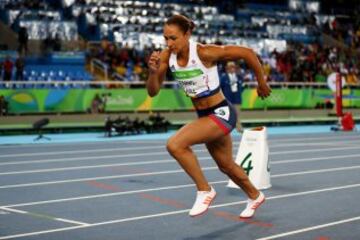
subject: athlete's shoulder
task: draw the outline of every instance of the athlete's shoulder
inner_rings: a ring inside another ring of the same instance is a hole
[[[204,60],[212,62],[217,60],[217,57],[216,57],[223,49],[223,47],[219,45],[213,44],[198,44],[197,49],[199,57]]]
[[[198,43],[197,46],[197,50],[203,53],[207,54],[208,53],[212,53],[210,52],[215,51],[223,48],[222,47],[222,46],[214,44],[204,44]]]

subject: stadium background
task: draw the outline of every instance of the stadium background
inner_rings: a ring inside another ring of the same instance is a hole
[[[273,89],[271,97],[264,101],[257,98],[254,77],[244,62],[237,62],[237,71],[242,88],[234,94],[241,96],[241,117],[246,125],[262,124],[336,123],[333,97],[334,93],[328,88],[327,77],[334,72],[339,72],[345,80],[343,105],[346,112],[352,112],[355,120],[359,120],[360,94],[359,82],[360,26],[358,1],[303,1],[297,0],[279,1],[222,1],[201,0],[197,1],[160,1],[70,0],[57,1],[49,0],[18,1],[0,0],[0,60],[1,132],[30,130],[34,122],[45,117],[50,119],[49,129],[98,129],[104,126],[105,119],[121,116],[144,119],[154,112],[159,112],[175,126],[180,126],[195,117],[191,103],[169,76],[159,95],[154,98],[147,96],[144,83],[147,77],[146,61],[153,49],[163,48],[162,26],[165,19],[176,12],[186,15],[195,20],[197,27],[194,33],[194,39],[200,42],[222,44],[239,44],[254,48],[263,64],[267,79]],[[219,65],[220,76],[225,73],[225,62]],[[227,89],[226,82],[222,82],[222,88]]]

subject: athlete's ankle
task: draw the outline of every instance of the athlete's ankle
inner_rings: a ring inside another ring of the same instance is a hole
[[[205,186],[197,186],[197,191],[202,191],[206,192],[211,191],[211,186],[209,185]]]

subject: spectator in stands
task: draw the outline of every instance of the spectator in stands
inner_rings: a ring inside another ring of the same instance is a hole
[[[134,77],[134,81],[138,81],[142,80],[141,77],[141,76],[143,73],[143,68],[140,61],[136,62],[133,68]]]
[[[242,82],[241,78],[242,77],[237,74],[237,69],[235,62],[231,61],[229,61],[226,65],[226,72],[222,74],[220,80],[221,84],[221,88],[227,100],[228,100],[234,105],[237,112],[238,117],[239,116],[241,103],[242,86]],[[236,124],[236,128],[239,132],[243,130],[241,125],[240,118],[236,119],[238,120]]]
[[[53,51],[57,51],[55,52],[61,51],[61,39],[59,33],[57,33],[55,37],[52,41],[53,41]]]
[[[324,70],[320,69],[319,69],[316,74],[314,80],[316,81],[314,82],[321,83],[326,83],[327,81],[326,74],[325,76]]]
[[[181,15],[174,15],[167,20],[163,29],[163,34],[166,42],[167,48],[161,51],[153,51],[148,64],[150,73],[146,84],[148,93],[152,97],[158,94],[168,68],[172,71],[175,78],[183,88],[185,92],[191,99],[199,118],[185,125],[168,140],[167,147],[170,154],[174,157],[196,184],[198,190],[196,200],[189,214],[191,216],[196,216],[205,212],[216,194],[214,188],[209,185],[202,172],[195,155],[191,148],[195,144],[204,143],[218,165],[220,170],[226,174],[245,191],[249,199],[246,209],[240,214],[240,218],[251,218],[254,214],[256,209],[265,199],[264,195],[253,186],[243,169],[234,162],[232,155],[232,141],[230,133],[236,126],[236,112],[233,107],[225,98],[220,88],[217,66],[217,62],[228,60],[236,61],[243,58],[255,72],[258,83],[257,91],[260,98],[268,97],[271,91],[264,79],[262,67],[254,51],[248,48],[236,46],[227,46],[205,45],[199,44],[190,40],[191,35],[195,25],[190,19]]]
[[[25,27],[20,27],[18,34],[18,51],[21,56],[27,55],[28,51],[28,37],[27,28]]]
[[[4,116],[8,114],[8,103],[3,95],[1,95],[0,98],[0,116]]]
[[[265,61],[263,64],[263,66],[265,78],[267,82],[271,81],[270,77],[271,75],[271,66],[269,62],[270,61]]]
[[[247,69],[246,69],[244,73],[244,82],[253,82],[255,79],[253,74],[251,70]]]
[[[8,81],[12,80],[12,76],[13,68],[14,65],[10,58],[10,56],[6,56],[5,60],[3,64],[4,72],[4,81]]]
[[[354,85],[359,84],[359,80],[356,74],[356,72],[355,68],[350,68],[350,70],[348,74],[346,74],[346,84],[350,85]]]
[[[111,43],[108,47],[105,54],[105,62],[110,66],[112,71],[115,69],[118,62],[117,52],[117,48],[115,44]]]
[[[124,62],[126,65],[127,63],[130,59],[129,52],[127,48],[121,48],[120,53],[119,51],[119,55],[120,61]]]
[[[23,75],[25,64],[24,59],[20,56],[16,59],[15,63],[16,71],[15,76],[15,80],[24,80],[24,73]]]
[[[100,60],[105,62],[105,56],[107,52],[108,47],[110,43],[109,42],[107,39],[108,38],[102,38],[100,42],[100,46],[97,50],[94,57],[95,57]]]
[[[53,42],[51,38],[49,37],[51,36],[47,36],[47,38],[42,41],[41,44],[41,50],[43,57],[47,57],[51,52],[53,46]]]
[[[104,111],[104,106],[103,108],[104,104],[102,98],[100,98],[99,94],[96,94],[93,100],[92,99],[91,108],[91,113],[103,113]]]
[[[126,67],[124,62],[123,61],[118,65],[117,65],[115,69],[116,73],[123,77],[125,76],[126,72]]]

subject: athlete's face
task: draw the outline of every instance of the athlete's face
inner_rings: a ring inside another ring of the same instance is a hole
[[[183,50],[188,43],[190,36],[190,31],[185,32],[187,33],[182,32],[180,28],[176,25],[172,24],[169,25],[165,23],[163,33],[165,40],[167,46],[171,52],[177,54]]]

